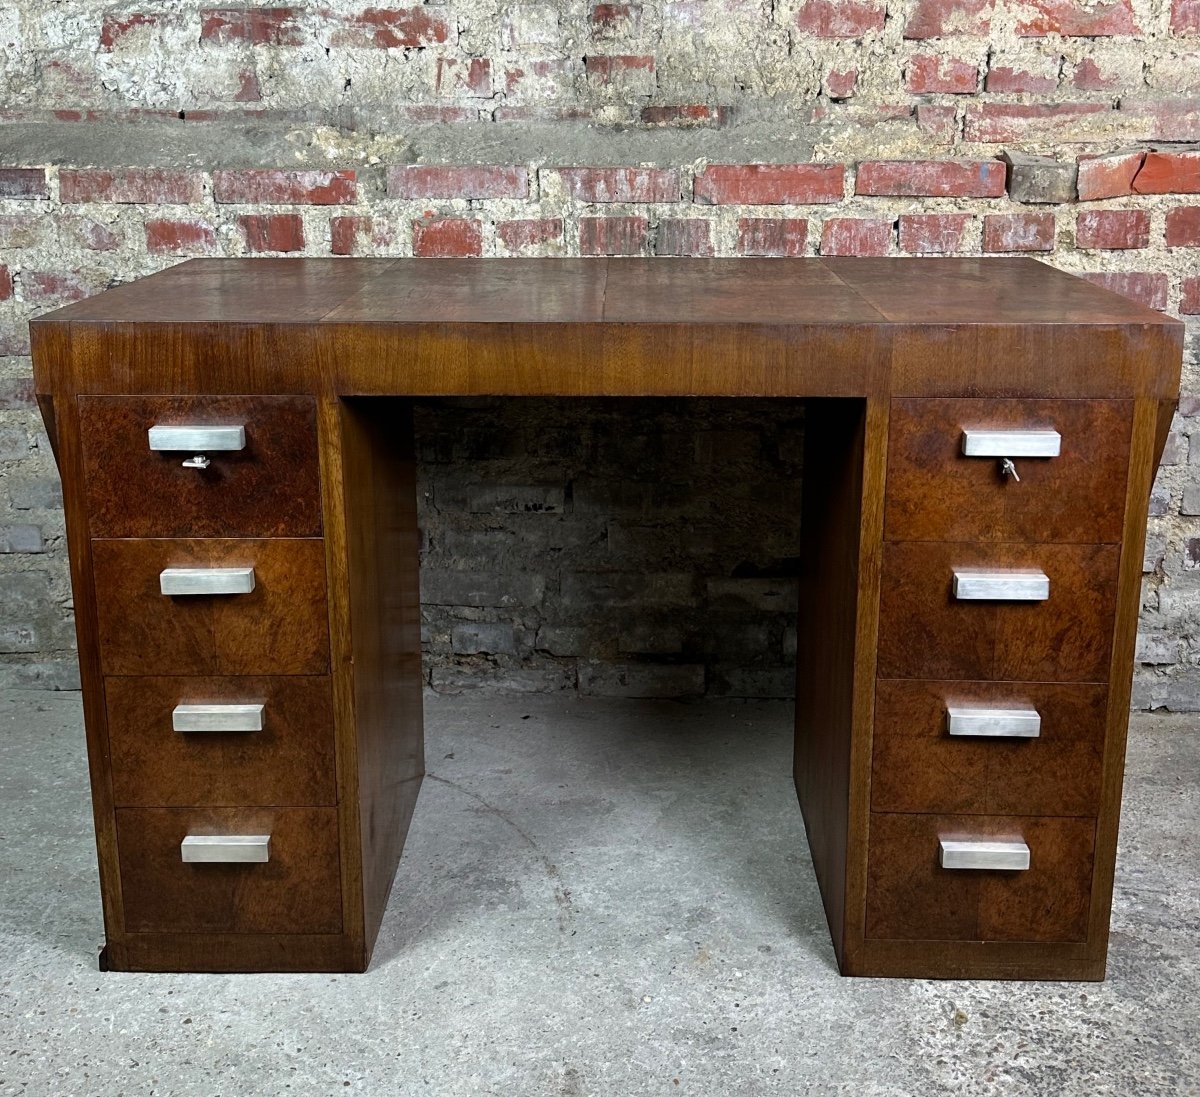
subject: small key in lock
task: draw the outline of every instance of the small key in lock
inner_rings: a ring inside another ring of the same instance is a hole
[[[1016,469],[1014,462],[1009,458],[1003,458],[1001,462],[1001,470],[1002,476],[1010,476],[1016,482],[1020,482],[1020,477]]]

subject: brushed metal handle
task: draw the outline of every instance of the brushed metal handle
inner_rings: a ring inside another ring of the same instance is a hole
[[[947,704],[947,733],[952,736],[965,736],[1019,738],[1036,738],[1040,736],[1041,717],[1037,710],[1031,707],[996,708],[992,707]]]
[[[160,574],[160,590],[163,595],[173,596],[240,594],[251,593],[255,588],[255,572],[253,567],[233,568],[166,568]]]
[[[270,835],[188,835],[181,841],[181,860],[186,863],[265,863],[269,861]]]
[[[172,452],[188,451],[199,454],[209,451],[238,451],[245,448],[245,426],[167,425],[154,425],[148,429],[149,448],[153,451]]]
[[[972,429],[962,430],[962,453],[967,456],[1002,458],[1028,457],[1043,458],[1058,457],[1061,451],[1061,435],[1053,429],[1011,430]]]
[[[939,843],[941,868],[953,870],[994,870],[1017,871],[1027,870],[1030,866],[1030,850],[1025,842],[1018,840],[1010,841],[986,839],[952,839],[940,838]]]
[[[1039,569],[984,569],[962,568],[953,571],[953,595],[958,600],[1011,601],[1043,601],[1049,598],[1049,577]]]
[[[172,726],[174,731],[186,733],[203,732],[230,732],[261,731],[263,727],[264,704],[178,704],[172,712]]]

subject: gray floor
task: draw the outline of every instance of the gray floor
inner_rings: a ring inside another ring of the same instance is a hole
[[[78,701],[74,695],[0,693],[0,1095],[266,1095],[270,1094],[591,1095],[853,1094],[857,1097],[928,1097],[935,1094],[1143,1097],[1200,1093],[1200,735],[1192,719],[1139,717],[1133,726],[1109,976],[1105,984],[1027,984],[844,980],[836,975],[789,775],[788,706],[772,703],[687,705],[526,697],[428,698],[429,773],[371,970],[364,976],[152,976],[97,973],[95,959],[101,928]]]

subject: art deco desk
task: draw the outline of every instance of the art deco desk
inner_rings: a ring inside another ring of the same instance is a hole
[[[1032,260],[197,260],[50,314],[32,324],[37,394],[63,478],[107,942],[101,963],[118,970],[362,970],[367,964],[423,776],[417,531],[410,398],[423,395],[768,396],[808,398],[794,775],[838,961],[844,974],[1097,979],[1104,973],[1148,493],[1178,394],[1182,333],[1179,323]]]

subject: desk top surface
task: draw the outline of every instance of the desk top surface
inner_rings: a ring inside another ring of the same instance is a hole
[[[56,311],[34,322],[260,324],[692,324],[796,326],[851,325],[1177,325],[1176,321],[1075,276],[1028,258],[620,259],[195,259]]]

